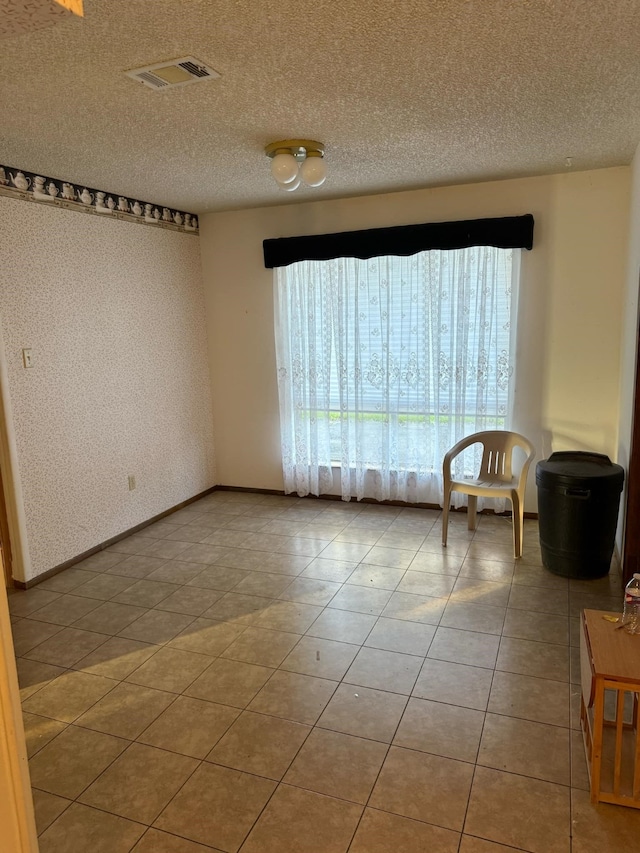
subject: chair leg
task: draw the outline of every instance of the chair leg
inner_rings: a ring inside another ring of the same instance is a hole
[[[515,559],[521,558],[523,551],[523,517],[524,509],[523,504],[520,499],[520,495],[515,491],[511,497],[512,505],[513,537],[514,547],[514,553]]]
[[[468,495],[468,530],[473,531],[476,529],[477,519],[477,496],[473,495]]]
[[[445,485],[443,506],[442,525],[442,546],[446,547],[447,543],[448,521],[451,497],[451,490],[446,488]]]

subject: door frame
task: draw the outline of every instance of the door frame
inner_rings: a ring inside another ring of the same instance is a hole
[[[27,755],[14,648],[5,582],[13,579],[26,580],[30,566],[26,544],[26,522],[17,462],[17,451],[10,402],[6,353],[0,324],[0,534],[3,547],[5,581],[0,584],[0,849],[26,853],[38,853],[38,847]]]
[[[5,587],[9,588],[13,586],[12,562],[11,540],[4,493],[4,488],[2,476],[2,468],[0,464],[0,561],[2,564],[5,581]]]
[[[4,543],[5,536],[8,542],[9,556],[6,560],[5,571],[7,577],[24,582],[29,578],[31,565],[27,544],[27,530],[22,489],[19,473],[16,437],[15,437],[9,388],[7,358],[0,322],[0,487],[2,491],[0,502],[3,506],[6,520],[6,529],[2,528],[0,519],[0,537]]]
[[[0,849],[20,853],[39,853],[29,773],[25,738],[6,589],[0,584]]]

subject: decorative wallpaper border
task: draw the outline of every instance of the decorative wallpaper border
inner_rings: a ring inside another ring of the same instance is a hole
[[[0,164],[0,195],[47,204],[90,214],[95,214],[118,219],[197,235],[199,230],[197,215],[128,197],[120,196],[108,192],[18,169]]]

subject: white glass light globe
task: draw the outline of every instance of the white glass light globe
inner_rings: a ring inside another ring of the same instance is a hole
[[[295,180],[298,175],[298,165],[293,155],[289,153],[279,153],[272,158],[271,165],[271,171],[274,178],[279,184],[287,184]]]
[[[299,174],[294,180],[290,182],[285,184],[280,182],[278,182],[279,187],[287,192],[291,192],[296,190],[301,184],[301,180]]]
[[[316,156],[308,156],[302,164],[300,168],[300,175],[305,184],[311,187],[317,187],[322,185],[326,178],[326,164],[323,158]]]

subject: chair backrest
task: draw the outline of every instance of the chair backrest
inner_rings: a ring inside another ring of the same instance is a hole
[[[527,457],[525,464],[527,470],[534,455],[533,445],[523,436],[514,432],[500,430],[479,432],[469,437],[475,441],[483,444],[483,449],[480,472],[478,478],[490,482],[510,482],[512,478],[512,463],[513,451],[517,446],[523,449]]]

